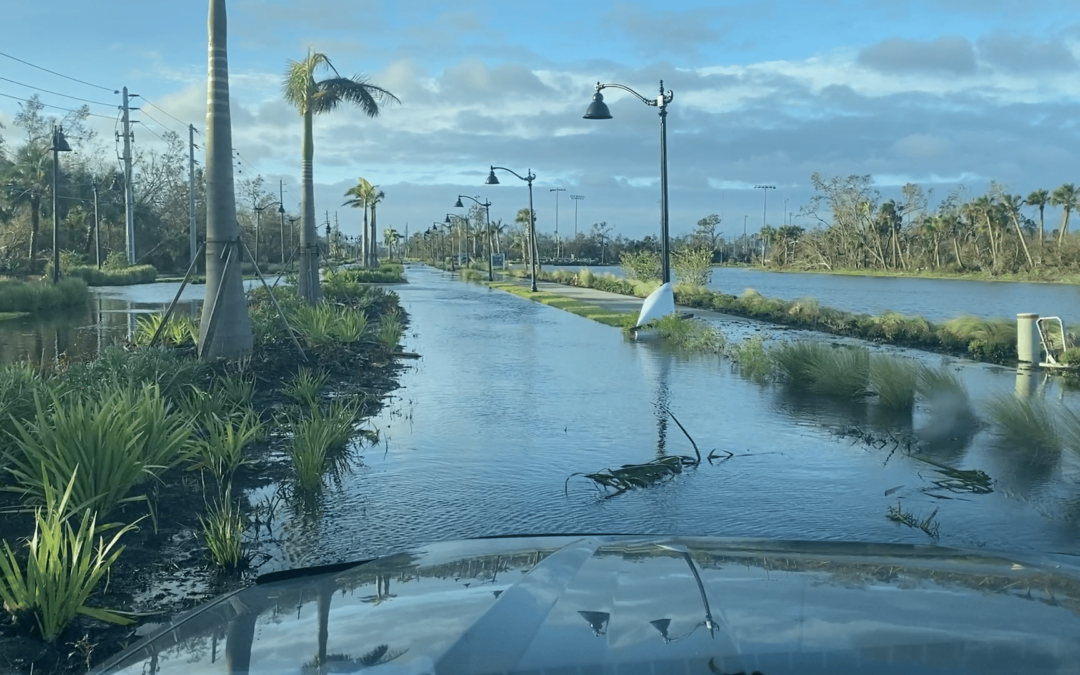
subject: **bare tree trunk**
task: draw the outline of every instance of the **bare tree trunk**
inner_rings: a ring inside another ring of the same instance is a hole
[[[377,253],[377,241],[376,210],[376,206],[373,204],[371,208],[371,221],[370,225],[371,243],[371,267],[376,269],[379,265]]]
[[[235,358],[251,352],[253,339],[240,266],[242,255],[238,242],[240,233],[237,221],[234,189],[227,49],[227,28],[225,0],[210,0],[208,24],[209,40],[208,105],[205,146],[206,152],[205,168],[207,213],[206,260],[206,286],[199,341],[201,355],[206,359]],[[213,315],[215,326],[212,336],[207,335]],[[232,254],[232,264],[227,264],[226,255]]]
[[[31,209],[31,224],[30,245],[29,258],[31,267],[34,266],[38,253],[38,240],[40,229],[40,198],[33,196],[30,201]]]

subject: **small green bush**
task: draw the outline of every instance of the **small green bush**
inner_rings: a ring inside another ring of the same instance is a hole
[[[87,284],[80,279],[65,278],[54,284],[50,281],[27,282],[11,280],[0,280],[0,312],[33,312],[83,304],[89,299],[90,295]]]

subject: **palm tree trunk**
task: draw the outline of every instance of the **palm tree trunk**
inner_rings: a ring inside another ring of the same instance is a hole
[[[370,266],[370,233],[368,225],[368,207],[365,203],[364,208],[362,234],[362,266],[366,268]]]
[[[1042,250],[1044,238],[1044,205],[1040,204],[1039,209],[1040,218],[1039,237],[1039,247],[1040,251]]]
[[[199,339],[200,353],[204,359],[236,358],[250,352],[254,344],[240,266],[243,257],[237,220],[234,188],[227,50],[227,28],[225,0],[210,0],[208,24],[209,42],[208,101],[205,147],[206,151],[205,167],[207,216],[206,257],[206,285]],[[213,317],[215,323],[212,335],[207,335]]]
[[[1028,249],[1024,235],[1017,218],[1013,213],[1011,217],[1018,235],[1019,241],[1022,247],[1029,266],[1033,270],[1035,266],[1032,257]]]
[[[1063,222],[1058,238],[1058,245],[1060,246],[1064,241],[1065,236],[1067,233],[1070,214],[1070,209],[1067,205],[1064,210],[1064,215]]]
[[[959,267],[963,270],[964,268],[957,239],[956,237],[952,237],[952,241],[955,255]]]
[[[30,248],[29,253],[29,257],[31,268],[34,266],[38,252],[38,240],[40,229],[40,199],[36,195],[31,197],[30,203],[31,219]]]
[[[371,241],[371,268],[377,268],[379,265],[377,254],[377,243],[376,235],[377,231],[376,222],[376,206],[373,204],[371,208],[371,221],[370,225]]]
[[[300,243],[301,251],[299,271],[299,296],[310,303],[317,303],[321,298],[321,290],[319,282],[318,243],[313,187],[313,113],[308,109],[304,115],[304,129],[302,143],[302,152],[301,239]]]

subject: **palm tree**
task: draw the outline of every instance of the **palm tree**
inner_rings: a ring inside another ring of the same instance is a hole
[[[1062,243],[1067,233],[1070,215],[1071,211],[1080,206],[1080,191],[1072,184],[1065,184],[1054,190],[1050,197],[1048,203],[1055,206],[1062,206],[1064,213],[1062,224],[1058,234],[1058,245]]]
[[[370,239],[371,243],[370,252],[370,261],[367,263],[370,268],[377,268],[379,264],[377,253],[377,243],[376,234],[377,230],[376,221],[376,214],[377,206],[385,197],[385,193],[377,186],[373,186],[374,190],[369,199],[369,206],[371,214],[370,225]]]
[[[494,240],[495,252],[501,254],[501,236],[508,231],[509,226],[503,223],[501,218],[489,223],[491,234]]]
[[[318,268],[318,249],[313,188],[313,115],[332,111],[343,102],[355,103],[366,116],[374,118],[380,113],[380,104],[399,103],[397,97],[359,75],[349,78],[341,77],[325,54],[310,51],[303,61],[289,61],[283,84],[284,98],[298,110],[303,119],[302,160],[302,178],[301,249],[299,288],[300,296],[311,303],[320,299]],[[316,82],[316,72],[327,70],[333,71],[333,76]]]
[[[237,222],[234,186],[227,53],[227,25],[225,0],[209,0],[209,62],[205,173],[207,213],[206,238],[206,288],[200,327],[199,348],[200,356],[205,359],[235,358],[252,351],[253,339],[240,266],[243,256],[239,249],[240,233]]]
[[[388,249],[388,257],[391,261],[393,258],[393,249],[397,242],[401,239],[401,235],[393,228],[386,228],[383,233],[384,239],[384,245],[386,245]]]
[[[31,220],[30,242],[28,255],[31,266],[37,258],[42,207],[45,199],[50,194],[51,174],[45,167],[44,159],[50,156],[46,147],[39,143],[28,143],[19,150],[14,163],[9,166],[2,176],[3,190],[12,211],[21,207],[29,208]]]
[[[1040,219],[1038,244],[1041,250],[1044,238],[1044,214],[1045,206],[1050,202],[1050,193],[1044,189],[1039,189],[1031,192],[1025,200],[1027,204],[1038,207]]]
[[[362,265],[368,266],[370,257],[369,250],[372,244],[371,233],[368,227],[368,207],[377,187],[372,185],[365,178],[360,177],[357,184],[345,192],[345,196],[352,197],[342,205],[363,209],[362,240]]]
[[[1000,202],[1004,210],[1014,225],[1019,239],[1030,268],[1034,269],[1034,263],[1030,254],[1023,231],[1019,223],[1020,209],[1025,203],[1018,195],[1004,194],[1000,198]]]

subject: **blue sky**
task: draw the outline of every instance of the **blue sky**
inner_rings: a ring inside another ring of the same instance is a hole
[[[346,108],[316,121],[317,212],[339,211],[343,229],[351,235],[356,214],[341,208],[342,194],[361,175],[387,192],[379,223],[414,230],[444,217],[459,192],[492,200],[492,217],[507,220],[528,201],[524,184],[482,185],[490,163],[535,172],[538,228],[549,232],[555,225],[555,187],[560,187],[560,231],[572,229],[570,194],[581,194],[579,228],[604,219],[632,238],[658,231],[659,124],[654,109],[612,90],[605,93],[615,119],[599,123],[580,119],[597,80],[622,83],[652,97],[661,79],[676,93],[669,115],[669,167],[673,234],[689,231],[699,217],[720,212],[728,235],[761,226],[761,183],[770,184],[768,221],[775,224],[810,201],[810,175],[873,174],[886,198],[911,179],[942,197],[959,184],[978,192],[995,179],[1018,193],[1080,180],[1074,158],[1080,135],[1080,19],[1063,0],[1033,4],[1003,0],[739,2],[438,2],[359,0],[231,0],[229,44],[235,145],[244,158],[242,178],[258,171],[270,185],[285,180],[287,209],[296,210],[301,121],[279,98],[279,81],[288,58],[301,58],[309,47],[327,53],[344,74],[364,73],[403,100],[374,121]],[[108,87],[127,86],[178,118],[201,128],[205,121],[206,3],[36,1],[7,4],[0,13],[7,28],[0,51],[64,74]],[[119,97],[0,57],[0,77],[104,103],[90,110],[111,117]],[[18,131],[9,125],[18,101],[0,96],[0,134],[17,143]],[[136,115],[154,133],[182,126],[149,107]],[[101,147],[112,147],[113,121],[93,117]],[[34,91],[0,79],[0,93],[24,98]],[[146,149],[161,146],[157,138],[136,126],[137,144]],[[79,102],[42,92],[42,101],[65,108]]]

